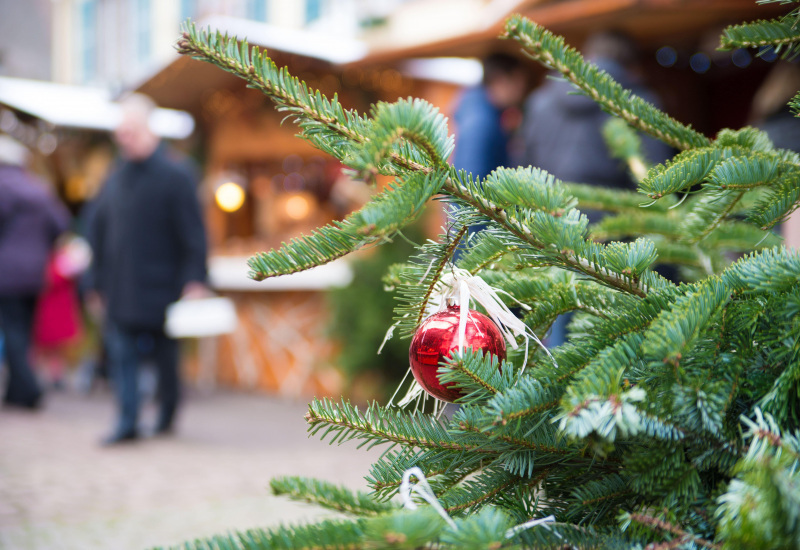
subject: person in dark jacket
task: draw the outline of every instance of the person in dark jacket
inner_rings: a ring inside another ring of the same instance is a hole
[[[577,92],[570,83],[562,79],[549,79],[531,93],[526,102],[522,133],[525,146],[521,164],[534,166],[545,170],[563,181],[589,184],[613,188],[636,189],[623,161],[612,158],[602,135],[602,128],[611,116],[604,112],[594,100]],[[638,62],[635,44],[623,34],[604,32],[590,36],[584,47],[586,57],[627,89],[651,103],[658,105],[658,98],[639,80],[635,69]],[[642,136],[643,151],[648,161],[655,163],[664,162],[670,155],[670,148],[654,138]],[[593,222],[600,216],[590,216]]]
[[[44,286],[45,267],[56,238],[69,227],[69,213],[46,188],[44,184],[23,169],[27,155],[26,148],[7,136],[0,136],[0,330],[4,335],[4,348],[8,371],[7,384],[4,399],[4,404],[34,409],[40,404],[41,390],[29,361],[36,298]]]
[[[525,115],[521,130],[524,148],[520,164],[541,168],[563,181],[588,184],[611,188],[635,190],[636,185],[623,162],[612,157],[602,135],[603,125],[611,118],[593,99],[577,92],[570,83],[562,79],[549,79],[530,94],[525,106]],[[637,78],[636,67],[638,62],[636,46],[627,36],[613,32],[600,32],[589,37],[584,47],[586,57],[627,89],[651,103],[658,104],[658,98]],[[648,161],[658,163],[665,161],[671,154],[670,148],[654,138],[642,136],[643,153]],[[566,339],[566,326],[571,314],[559,316],[553,325],[547,342],[552,346],[561,345]],[[601,211],[584,211],[591,222],[598,222],[604,216]]]
[[[179,398],[179,344],[164,334],[165,311],[168,305],[182,298],[206,294],[206,246],[205,233],[192,170],[186,165],[170,158],[148,123],[155,106],[146,96],[132,95],[121,102],[122,119],[114,134],[123,159],[112,171],[99,197],[89,231],[89,239],[95,255],[90,285],[96,292],[92,301],[101,302],[106,317],[105,338],[119,410],[117,426],[104,443],[113,444],[138,438],[138,366],[146,356],[154,357],[158,369],[160,412],[155,428],[155,434],[171,433]]]

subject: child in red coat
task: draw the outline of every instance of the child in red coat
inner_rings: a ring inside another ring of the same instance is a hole
[[[33,338],[38,362],[46,368],[50,379],[54,386],[59,387],[63,382],[64,372],[67,362],[67,353],[69,346],[75,343],[82,335],[83,327],[77,289],[76,278],[87,268],[91,258],[89,247],[81,237],[69,236],[62,239],[56,246],[46,266],[45,287],[39,298],[35,315]]]

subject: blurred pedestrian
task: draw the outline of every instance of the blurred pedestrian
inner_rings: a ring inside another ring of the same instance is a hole
[[[122,119],[114,134],[122,159],[111,173],[99,197],[89,234],[95,260],[91,269],[91,286],[96,292],[90,297],[95,309],[101,304],[106,316],[105,337],[118,408],[117,425],[103,443],[113,444],[136,439],[139,435],[138,425],[139,407],[138,378],[139,366],[144,359],[152,358],[157,366],[160,409],[154,434],[171,434],[179,399],[179,343],[164,334],[165,309],[180,297],[206,296],[206,246],[205,233],[192,170],[185,164],[171,158],[148,123],[155,107],[147,96],[130,95],[121,102]]]
[[[45,287],[39,298],[34,318],[34,350],[37,364],[45,369],[53,387],[57,389],[63,388],[69,348],[79,340],[83,332],[83,324],[77,288],[77,277],[88,267],[91,257],[89,246],[84,239],[73,234],[66,234],[60,237],[47,263],[45,277]]]
[[[528,90],[528,72],[522,62],[513,56],[501,53],[493,53],[483,60],[483,78],[481,84],[467,89],[459,97],[453,116],[456,134],[456,146],[452,159],[453,166],[458,169],[463,169],[477,177],[483,178],[496,168],[509,165],[509,149],[510,125],[504,117],[504,113],[510,108],[519,107]]]
[[[521,130],[524,149],[520,164],[541,168],[563,181],[595,185],[603,187],[634,190],[636,185],[624,163],[612,157],[602,134],[603,125],[611,118],[593,99],[577,92],[568,81],[558,78],[548,80],[530,94],[525,105],[525,114]],[[628,36],[615,32],[600,32],[588,37],[583,49],[585,57],[607,73],[622,86],[651,103],[659,104],[658,98],[644,84],[638,74],[638,47]],[[653,138],[642,136],[643,154],[649,162],[664,162],[671,154],[670,147]],[[558,346],[566,340],[566,327],[570,314],[558,317],[547,340],[551,346]],[[604,216],[601,211],[583,211],[591,222],[598,222]]]
[[[502,53],[493,53],[482,60],[483,78],[480,84],[466,89],[457,100],[453,116],[455,124],[456,145],[452,158],[452,163],[455,168],[470,173],[477,178],[484,178],[497,168],[509,165],[509,142],[513,123],[508,115],[521,105],[529,86],[528,72],[522,62],[515,57]],[[470,235],[483,229],[483,225],[470,227]],[[457,249],[455,259],[460,256],[461,249]]]
[[[36,301],[45,281],[45,268],[53,245],[59,235],[68,228],[69,214],[45,185],[24,169],[29,154],[25,147],[7,136],[0,136],[0,328],[4,335],[4,349],[8,370],[7,385],[4,397],[4,404],[35,409],[40,403],[42,393],[30,364],[31,342]]]
[[[530,94],[525,106],[525,116],[522,126],[524,149],[521,164],[534,166],[545,170],[563,181],[595,185],[612,188],[635,189],[636,185],[623,162],[612,157],[602,135],[603,125],[611,118],[592,98],[576,92],[572,84],[561,78],[549,79]],[[600,32],[589,37],[584,46],[584,55],[600,69],[606,72],[623,87],[649,102],[657,105],[661,102],[654,93],[645,86],[639,74],[639,58],[637,45],[624,34],[613,32]],[[644,135],[642,141],[645,157],[651,162],[660,164],[670,156],[672,150],[662,142]],[[602,217],[599,213],[591,213],[590,220],[597,221]]]

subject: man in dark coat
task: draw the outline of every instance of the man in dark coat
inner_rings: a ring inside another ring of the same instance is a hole
[[[69,216],[66,210],[42,183],[29,174],[23,167],[27,153],[25,147],[6,136],[0,136],[0,331],[4,336],[4,347],[8,371],[7,385],[4,400],[4,404],[35,409],[40,401],[41,391],[29,362],[34,310],[37,297],[44,285],[45,267],[55,239],[68,228]]]
[[[104,443],[113,444],[138,438],[138,365],[146,356],[154,357],[158,370],[160,411],[154,432],[163,434],[171,432],[179,397],[179,344],[165,335],[163,331],[166,307],[180,298],[205,294],[206,272],[206,240],[193,174],[189,167],[170,158],[158,138],[151,130],[148,122],[154,106],[147,97],[134,95],[122,102],[122,119],[114,134],[123,159],[109,177],[99,198],[90,225],[89,236],[95,255],[91,284],[102,302],[106,317],[105,338],[119,409],[117,426]]]

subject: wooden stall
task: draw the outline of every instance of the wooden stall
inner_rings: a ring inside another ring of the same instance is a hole
[[[202,199],[210,244],[209,274],[212,288],[235,301],[240,325],[233,334],[197,343],[197,359],[188,367],[200,383],[255,388],[292,396],[341,395],[343,380],[333,361],[335,344],[326,333],[328,314],[324,292],[333,287],[350,283],[351,273],[346,259],[305,273],[255,283],[247,279],[246,259],[256,252],[268,250],[334,219],[340,219],[369,198],[370,188],[343,176],[340,165],[297,137],[297,128],[260,92],[247,88],[241,80],[209,64],[181,56],[138,89],[152,97],[160,106],[188,110],[197,120],[199,140],[194,156],[203,169]],[[349,67],[319,58],[269,47],[270,58],[328,96],[337,95],[343,106],[365,112],[374,101],[424,95],[429,84],[405,77],[393,67]],[[220,186],[234,182],[243,193],[243,202],[232,209],[219,201]],[[453,94],[456,86],[444,86],[439,92]],[[252,44],[258,45],[253,31],[246,33]]]
[[[291,395],[340,394],[343,381],[331,361],[335,344],[324,334],[327,314],[323,293],[327,288],[348,282],[346,262],[309,273],[305,282],[294,276],[279,279],[281,283],[245,283],[245,259],[348,213],[364,198],[365,189],[343,177],[338,165],[295,136],[297,130],[261,93],[246,88],[242,81],[212,65],[181,56],[138,88],[153,97],[160,106],[190,111],[198,123],[196,157],[204,169],[202,192],[211,247],[211,280],[216,289],[236,302],[241,323],[234,335],[199,343],[200,361],[192,367],[200,381],[259,388]],[[448,115],[460,87],[440,80],[409,76],[405,68],[409,59],[440,56],[479,57],[497,49],[520,53],[514,43],[497,39],[506,16],[520,12],[563,36],[578,48],[589,34],[598,30],[621,30],[631,35],[642,50],[643,70],[650,85],[660,92],[667,112],[712,136],[722,126],[737,127],[746,124],[749,102],[771,65],[755,59],[747,72],[715,55],[716,40],[725,24],[775,15],[776,6],[758,6],[751,0],[529,0],[502,3],[477,0],[408,1],[384,24],[364,33],[364,44],[350,44],[350,49],[367,48],[359,53],[334,59],[323,50],[295,49],[269,43],[270,33],[286,33],[258,25],[234,34],[248,37],[252,45],[268,45],[271,59],[326,95],[336,94],[345,106],[366,112],[372,102],[410,96],[426,98]],[[234,208],[224,207],[216,193],[228,182],[238,185],[244,200]],[[701,52],[713,63],[713,70],[694,71],[687,60]],[[675,61],[668,66],[658,62],[657,52],[666,46],[675,52]],[[409,31],[413,27],[430,28],[429,35]],[[543,78],[544,71],[531,63],[532,74]],[[327,49],[334,51],[341,45],[331,37]],[[432,221],[434,234],[441,220]]]

